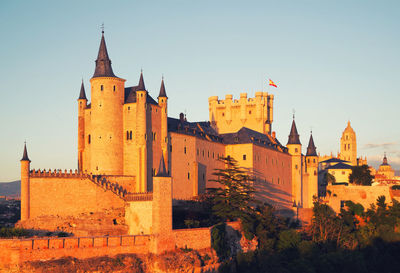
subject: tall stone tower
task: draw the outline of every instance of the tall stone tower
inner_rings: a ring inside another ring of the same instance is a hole
[[[302,190],[302,156],[301,151],[302,147],[297,130],[294,118],[293,119],[290,134],[288,140],[287,147],[291,156],[292,154],[292,195],[294,204],[298,207],[302,207],[302,194],[301,196]]]
[[[303,207],[307,208],[311,208],[313,205],[313,198],[314,196],[318,197],[318,157],[312,134],[311,133],[310,137],[306,155],[306,166],[307,182],[303,190],[303,198],[304,202]]]
[[[111,65],[107,50],[103,30],[94,74],[90,81],[91,85],[91,136],[90,145],[91,163],[90,171],[94,174],[123,175],[123,118],[124,86],[125,80],[114,75]]]
[[[147,100],[147,91],[146,91],[143,77],[143,73],[141,73],[138,86],[138,90],[136,92],[136,115],[137,123],[135,135],[136,146],[138,150],[137,154],[138,156],[137,164],[136,189],[137,192],[146,192],[148,188],[147,180],[148,181],[147,175],[148,175],[147,169],[148,167],[147,160],[147,145],[148,141],[147,130],[147,106],[146,108]]]
[[[85,92],[84,85],[82,80],[79,98],[78,99],[78,170],[80,173],[83,169],[83,154],[85,147],[85,110],[87,106],[87,98]]]
[[[357,165],[357,149],[356,136],[355,132],[351,126],[349,120],[347,126],[345,129],[342,134],[342,136],[340,142],[340,158],[343,160],[349,161],[353,166]]]
[[[30,174],[29,176],[30,168],[30,162],[31,162],[28,157],[27,149],[25,143],[24,147],[23,156],[21,160],[20,159],[21,167],[21,221],[29,219],[30,215]]]
[[[158,103],[161,108],[161,146],[163,158],[165,159],[165,164],[167,168],[167,173],[169,169],[168,142],[169,144],[168,135],[168,118],[167,105],[168,97],[167,97],[164,83],[164,79],[162,79],[160,90],[158,98]]]

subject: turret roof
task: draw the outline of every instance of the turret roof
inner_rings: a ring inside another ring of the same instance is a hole
[[[138,90],[136,91],[144,91],[146,90],[145,87],[143,76],[143,72],[141,72],[138,86]]]
[[[80,92],[79,98],[77,99],[83,99],[87,100],[86,93],[85,95],[85,90],[83,80],[82,80]]]
[[[295,120],[293,119],[290,133],[287,144],[301,144],[297,130],[295,122]]]
[[[113,72],[111,64],[111,60],[109,58],[105,41],[104,36],[104,32],[103,30],[98,55],[96,62],[95,72],[94,73],[93,78],[98,77],[116,77]]]
[[[25,142],[24,147],[23,156],[21,160],[22,161],[30,161],[29,157],[28,156],[26,145],[26,144]]]
[[[383,162],[380,166],[390,165],[388,163],[388,161],[386,155],[386,153],[384,155]]]
[[[311,134],[309,142],[307,149],[306,157],[307,156],[317,156],[316,147],[315,147],[312,134]]]
[[[159,94],[158,98],[159,97],[167,97],[165,89],[164,80],[163,78],[162,80]]]
[[[158,171],[156,175],[156,177],[167,177],[169,176],[166,170],[163,154],[161,154],[161,157],[159,166]]]

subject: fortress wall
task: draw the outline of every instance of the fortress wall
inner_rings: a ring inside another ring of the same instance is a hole
[[[131,235],[152,234],[152,201],[151,200],[147,201],[132,201],[127,203],[125,210],[125,221],[129,228],[128,233]]]
[[[150,239],[150,235],[135,236],[123,235],[125,236],[95,237],[78,237],[56,238],[13,239],[4,239],[0,240],[0,266],[22,263],[28,261],[56,259],[67,256],[74,257],[80,259],[103,256],[113,256],[118,254],[127,253],[145,254],[149,252]]]
[[[112,183],[117,183],[129,192],[133,192],[135,191],[135,187],[136,177],[134,176],[107,176],[107,175],[105,176],[108,181]]]
[[[109,190],[105,190],[86,178],[52,177],[30,177],[30,218],[45,215],[72,216],[77,216],[81,213],[103,211],[104,209],[124,207],[124,201]]]
[[[359,203],[363,205],[364,209],[368,209],[372,203],[375,204],[378,197],[382,195],[386,196],[386,202],[389,203],[392,201],[390,193],[390,186],[369,186],[347,185],[349,186],[341,185],[328,185],[327,188],[327,197],[328,203],[336,212],[340,212],[341,205],[341,201],[345,201],[350,200],[355,203]],[[329,190],[332,194],[328,194]]]
[[[212,247],[211,246],[211,228],[195,228],[191,229],[185,229],[173,230],[173,233],[175,240],[176,247],[181,248],[203,249]]]
[[[274,206],[279,210],[284,209],[292,210],[292,176],[291,172],[292,168],[292,161],[290,155],[270,149],[255,145],[253,145],[253,158],[254,172],[257,178],[255,182],[256,193],[256,197],[260,200],[264,201]]]

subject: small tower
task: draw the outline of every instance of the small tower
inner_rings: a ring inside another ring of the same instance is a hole
[[[82,79],[82,81],[80,90],[80,94],[78,98],[78,171],[80,172],[84,169],[83,166],[83,154],[85,147],[85,110],[87,106],[87,98],[85,92],[84,84]]]
[[[21,167],[21,222],[30,218],[30,162],[31,162],[28,156],[26,145],[26,142],[24,146],[23,156],[21,160],[20,159]]]
[[[314,196],[318,197],[318,157],[312,134],[311,133],[307,149],[306,158],[306,173],[308,174],[307,179],[307,184],[303,190],[303,207],[307,208],[311,208],[313,205],[313,198]]]
[[[301,150],[302,148],[298,132],[297,131],[295,120],[293,115],[293,119],[290,134],[288,140],[287,146],[289,153],[292,157],[292,198],[297,207],[302,207],[301,191],[302,193],[302,157]]]
[[[125,80],[114,75],[111,65],[111,61],[108,55],[103,30],[94,74],[90,80],[91,86],[91,117],[90,132],[86,132],[87,136],[91,135],[91,140],[88,146],[90,145],[90,166],[89,171],[95,174],[123,175],[123,108],[125,88],[124,86]]]
[[[163,155],[161,158],[157,174],[153,179],[153,191],[152,214],[152,228],[153,238],[151,252],[158,254],[167,251],[172,251],[175,247],[175,243],[172,231],[172,185],[171,178],[168,174],[165,165]]]
[[[136,184],[136,192],[146,192],[148,188],[148,174],[147,167],[148,169],[147,158],[147,105],[147,91],[146,91],[143,77],[143,73],[141,71],[138,87],[136,93],[136,118],[137,122],[136,127],[136,135],[135,140],[137,145],[138,153],[138,161]]]
[[[342,134],[342,136],[340,142],[340,159],[348,161],[354,166],[357,165],[357,151],[356,134],[350,124],[349,120],[347,126],[345,129]]]
[[[161,108],[161,146],[163,157],[166,160],[165,164],[167,167],[167,173],[169,169],[169,164],[168,145],[169,141],[168,140],[168,119],[167,104],[168,98],[166,94],[164,82],[164,78],[162,78],[160,90],[158,98],[158,103]]]

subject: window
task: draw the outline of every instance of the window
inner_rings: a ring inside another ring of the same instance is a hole
[[[184,154],[186,154],[186,147],[184,147]]]
[[[208,158],[210,154],[208,150]]]
[[[153,132],[153,141],[157,140],[156,139],[156,132]]]
[[[114,93],[115,92],[115,88],[116,89],[114,84],[113,89]]]
[[[253,112],[249,111],[249,115]]]
[[[243,160],[246,160],[246,154],[243,155]]]
[[[189,171],[187,175],[188,179],[190,179],[190,173]]]
[[[204,182],[205,180],[205,176],[204,172],[202,176],[203,180]]]
[[[88,138],[88,144],[92,143],[91,142],[91,135],[89,133]]]
[[[170,145],[170,152],[172,152],[172,145]]]
[[[199,155],[199,149],[197,149],[197,155]]]
[[[101,91],[103,91],[103,85],[101,85]]]
[[[132,131],[130,131],[129,134],[129,139],[132,140]]]
[[[128,110],[130,110],[130,106],[128,106]]]
[[[212,156],[214,160],[214,151],[212,155]]]
[[[295,152],[297,153],[298,152],[298,148],[295,148]]]
[[[310,163],[310,159],[308,159],[307,162]]]
[[[317,160],[313,159],[313,163],[316,163],[316,161]]]
[[[342,171],[342,175],[346,174],[345,173],[345,171]]]
[[[296,163],[295,167],[296,171],[298,169],[298,165]]]
[[[129,140],[129,131],[126,131],[126,139]]]
[[[202,152],[203,158],[204,156],[204,149]]]

